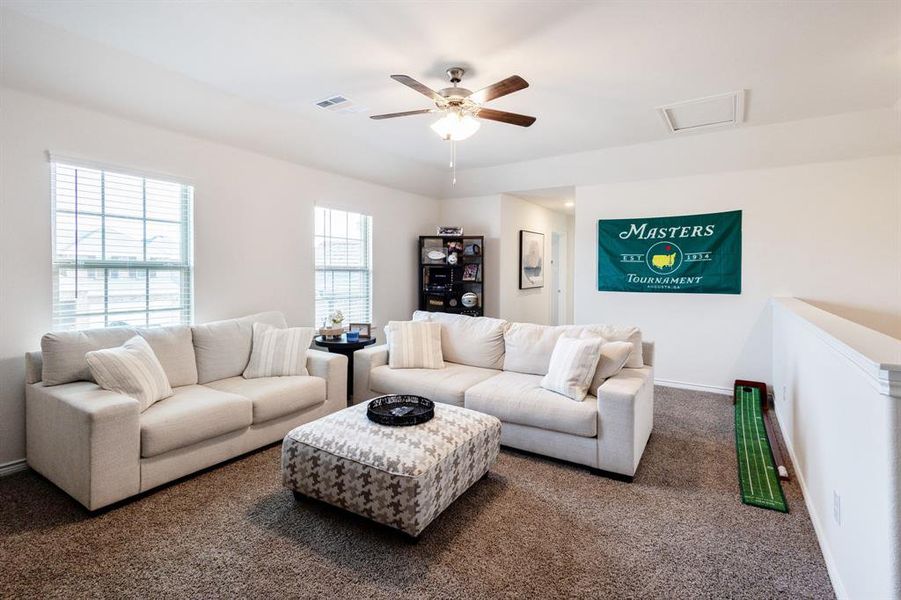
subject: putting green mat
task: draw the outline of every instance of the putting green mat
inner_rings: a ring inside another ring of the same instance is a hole
[[[763,419],[761,405],[760,390],[754,387],[735,385],[735,425],[738,466],[742,500],[745,504],[788,513],[787,504],[782,490]]]

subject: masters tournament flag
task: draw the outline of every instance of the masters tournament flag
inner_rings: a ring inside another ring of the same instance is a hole
[[[636,219],[598,220],[598,291],[741,294],[741,210],[721,213]]]

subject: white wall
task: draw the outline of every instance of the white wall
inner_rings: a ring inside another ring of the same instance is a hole
[[[838,598],[898,598],[901,593],[901,543],[898,460],[901,455],[899,428],[901,421],[901,366],[890,372],[879,365],[901,364],[901,342],[793,299],[780,299],[774,304],[773,341],[773,375],[776,413],[826,561]],[[894,378],[897,389],[892,391],[887,381]],[[833,505],[838,496],[838,509]]]
[[[283,310],[291,324],[311,325],[314,317],[312,220],[314,203],[355,210],[374,215],[374,323],[409,317],[416,304],[416,237],[434,231],[440,211],[436,200],[331,174],[7,89],[0,90],[0,334],[0,465],[24,457],[23,394],[23,354],[39,348],[40,336],[51,327],[50,182],[46,151],[188,179],[195,187],[195,320],[200,322],[268,309]],[[316,144],[315,140],[297,139],[295,143]]]
[[[567,219],[566,215],[552,211],[517,197],[505,194],[501,198],[501,247],[499,281],[501,293],[500,304],[500,316],[510,321],[549,324],[554,322],[552,311],[553,280],[550,272],[551,238],[553,232],[567,235]],[[519,289],[520,237],[520,230],[532,231],[544,234],[544,286],[540,288],[526,289]]]
[[[847,161],[633,182],[576,187],[575,321],[635,324],[657,343],[656,374],[661,381],[728,389],[736,378],[769,381],[771,359],[771,323],[767,300],[774,296],[791,296],[828,304],[834,310],[888,334],[901,338],[901,157],[891,156]],[[741,295],[652,294],[597,292],[597,219],[674,215],[723,211],[743,209],[743,278]]]

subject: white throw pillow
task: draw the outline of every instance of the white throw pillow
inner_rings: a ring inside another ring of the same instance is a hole
[[[429,321],[409,321],[405,322],[393,321],[387,324],[389,355],[389,367],[393,369],[414,368],[439,369],[444,368],[441,344],[441,323]]]
[[[600,350],[600,354],[596,370],[591,384],[588,391],[597,395],[597,388],[603,384],[605,380],[618,374],[625,366],[633,350],[633,343],[626,341],[603,342]]]
[[[604,339],[600,337],[590,337],[578,338],[567,336],[560,336],[557,341],[551,356],[548,372],[541,381],[541,387],[579,401],[584,400],[596,369]]]
[[[252,329],[252,344],[250,360],[243,374],[244,378],[249,379],[266,377],[308,375],[306,352],[310,345],[315,334],[314,328],[280,328],[256,321]]]
[[[144,411],[157,401],[168,397],[173,394],[169,381],[159,361],[147,341],[140,336],[136,335],[119,347],[86,352],[85,359],[92,376],[101,388],[129,396],[138,400],[140,404],[140,411]]]

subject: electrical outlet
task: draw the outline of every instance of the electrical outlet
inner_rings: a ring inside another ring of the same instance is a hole
[[[833,512],[834,520],[837,525],[841,526],[841,497],[835,489],[833,492]]]

